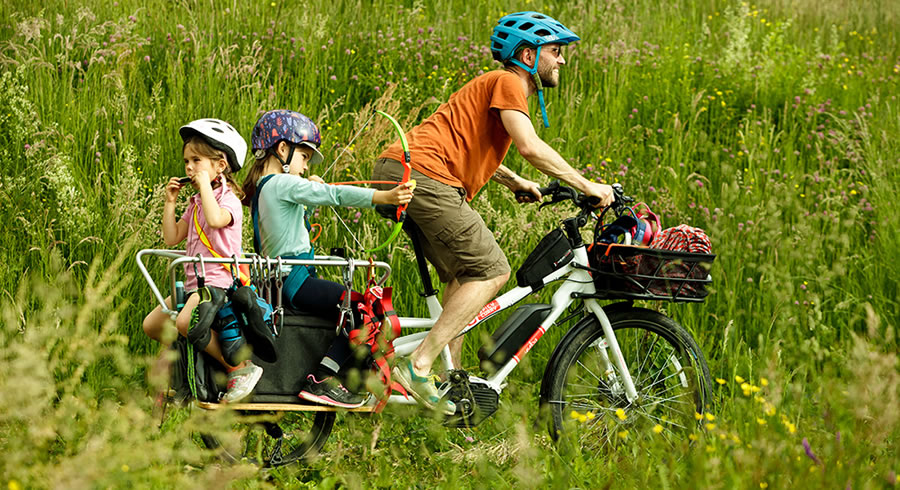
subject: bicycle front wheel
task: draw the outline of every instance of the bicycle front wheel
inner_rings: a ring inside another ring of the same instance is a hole
[[[555,438],[562,434],[571,435],[585,450],[597,449],[616,442],[645,436],[662,437],[672,443],[684,437],[679,433],[697,426],[696,413],[702,413],[710,398],[711,381],[707,364],[695,341],[687,331],[673,320],[656,312],[640,308],[614,309],[607,314],[638,395],[635,400],[627,400],[621,375],[613,360],[613,354],[599,321],[594,315],[585,316],[563,340],[559,350],[549,364],[542,391],[542,404],[549,407],[551,435]]]

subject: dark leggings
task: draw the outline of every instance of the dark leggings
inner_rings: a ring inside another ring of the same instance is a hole
[[[346,292],[346,288],[341,284],[331,281],[312,277],[308,277],[291,300],[291,308],[337,322],[340,317],[340,309],[342,301],[342,295]],[[337,335],[321,365],[336,374],[342,365],[350,358],[352,353],[347,335]],[[358,326],[359,320],[355,317]]]

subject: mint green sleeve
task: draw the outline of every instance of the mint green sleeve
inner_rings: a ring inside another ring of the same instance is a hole
[[[376,190],[372,189],[350,186],[342,186],[317,183],[297,176],[282,174],[276,176],[268,185],[275,184],[275,191],[280,199],[305,205],[310,207],[323,205],[330,206],[356,207],[369,208],[374,206],[372,201]]]

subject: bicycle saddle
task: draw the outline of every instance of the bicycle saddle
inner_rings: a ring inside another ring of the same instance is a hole
[[[397,221],[397,210],[398,206],[389,204],[380,204],[375,206],[375,209],[378,214],[385,218],[395,222]]]

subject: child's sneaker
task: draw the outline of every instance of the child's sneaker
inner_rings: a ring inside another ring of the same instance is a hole
[[[357,408],[363,405],[364,399],[357,395],[349,391],[338,381],[334,377],[330,376],[319,381],[312,373],[307,378],[305,386],[298,395],[302,399],[324,405],[342,408]]]
[[[234,403],[243,399],[250,395],[260,379],[264,370],[260,367],[255,365],[250,361],[246,361],[246,365],[229,373],[226,393],[222,396],[222,401],[226,403]]]

